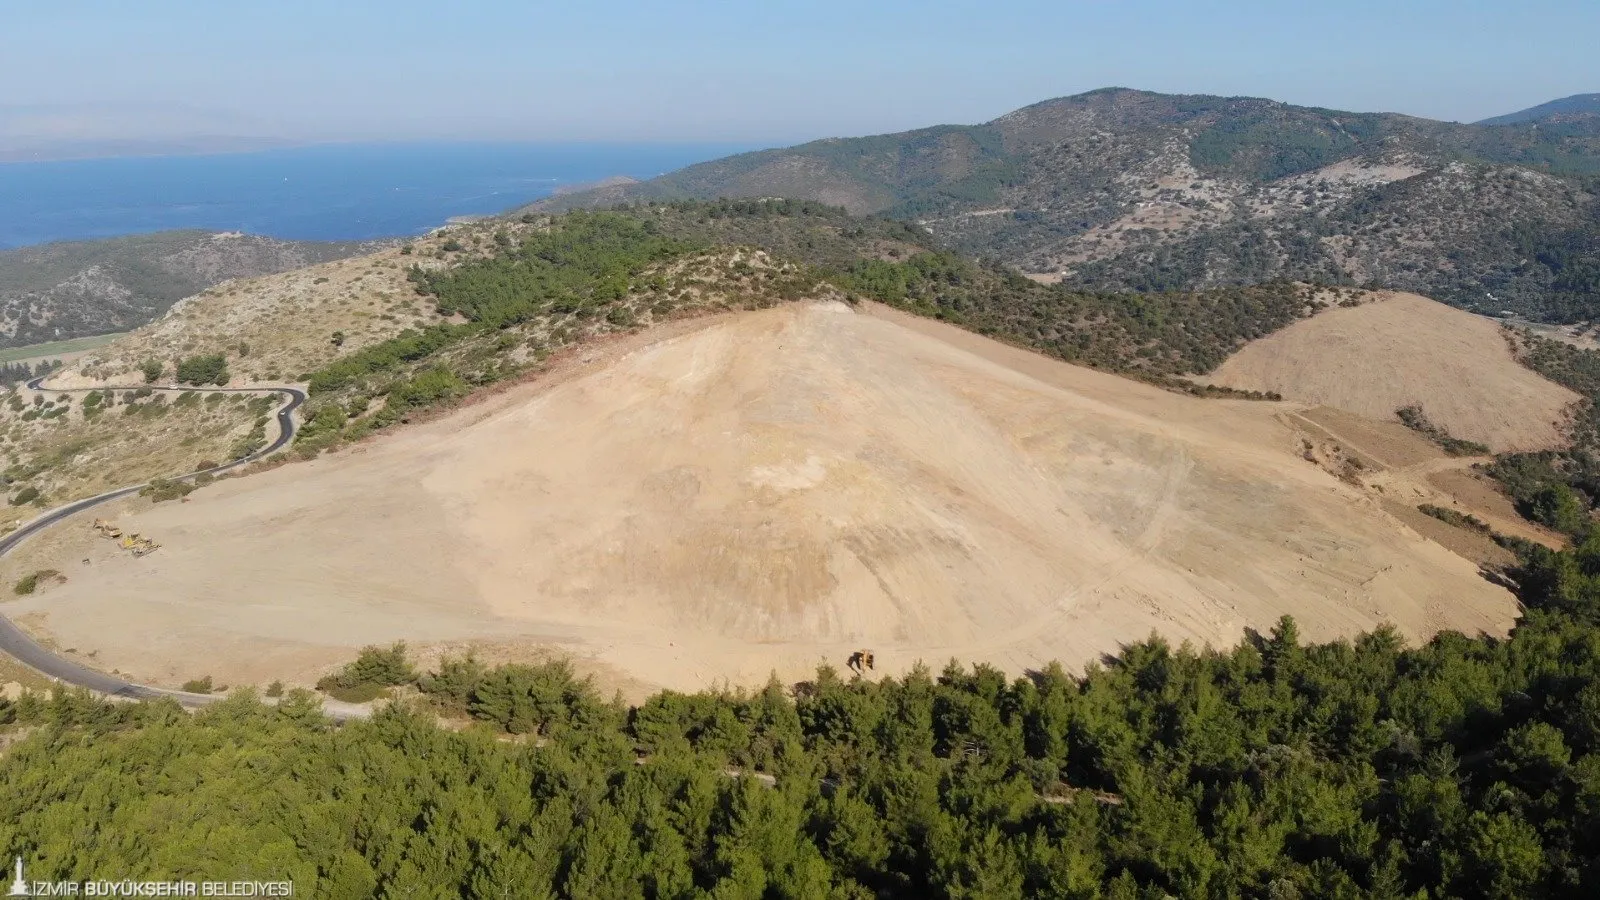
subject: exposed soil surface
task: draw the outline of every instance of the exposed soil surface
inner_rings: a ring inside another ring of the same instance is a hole
[[[826,303],[710,317],[616,340],[553,375],[417,427],[330,456],[203,488],[185,503],[131,504],[116,518],[163,545],[143,559],[116,552],[83,522],[71,522],[1,566],[0,584],[58,560],[69,581],[6,605],[17,621],[101,666],[165,685],[207,673],[220,683],[309,681],[365,644],[405,638],[418,645],[492,645],[497,659],[562,651],[628,692],[807,677],[820,661],[841,667],[853,648],[874,649],[880,673],[956,658],[989,661],[1017,674],[1055,658],[1076,666],[1150,634],[1224,646],[1290,612],[1310,640],[1355,633],[1388,621],[1415,639],[1445,628],[1503,634],[1517,613],[1512,595],[1479,576],[1473,564],[1401,524],[1370,491],[1306,461],[1297,404],[1199,400],[1041,357],[945,325],[879,308]]]
[[[1377,419],[1392,419],[1398,407],[1420,405],[1429,419],[1455,437],[1487,444],[1494,451],[1547,449],[1564,443],[1560,425],[1579,395],[1532,372],[1515,360],[1497,322],[1412,294],[1384,292],[1376,302],[1328,310],[1247,345],[1209,376],[1210,383],[1246,390],[1276,391],[1286,398],[1335,407]]]

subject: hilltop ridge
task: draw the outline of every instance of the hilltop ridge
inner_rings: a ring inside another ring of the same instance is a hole
[[[978,125],[942,125],[894,134],[824,140],[701,163],[651,180],[549,198],[528,208],[545,211],[681,198],[787,197],[913,220],[934,238],[968,254],[998,258],[1022,269],[1096,290],[1186,290],[1286,278],[1416,291],[1468,308],[1509,309],[1542,319],[1571,320],[1600,312],[1600,282],[1568,264],[1571,257],[1589,252],[1600,211],[1593,180],[1600,175],[1600,133],[1530,122],[1493,125],[1448,123],[1391,113],[1364,113],[1302,107],[1262,98],[1161,94],[1124,88],[1107,88],[1032,104]],[[1229,249],[1219,271],[1214,246]]]
[[[1477,125],[1511,125],[1532,122],[1565,124],[1584,123],[1593,129],[1600,130],[1600,93],[1578,94],[1548,102],[1515,112],[1482,120]]]
[[[331,242],[295,241],[231,232],[177,230],[85,241],[64,241],[0,251],[0,348],[129,330],[158,316],[178,301],[229,279],[273,274],[376,250],[383,242]]]

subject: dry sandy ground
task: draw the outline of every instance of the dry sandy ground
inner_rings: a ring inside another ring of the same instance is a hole
[[[720,316],[623,342],[568,372],[351,451],[204,488],[189,503],[129,508],[121,523],[163,543],[161,552],[136,560],[98,545],[80,522],[6,563],[5,579],[55,556],[70,582],[7,604],[7,612],[100,665],[164,683],[208,673],[223,682],[309,679],[362,644],[397,639],[544,652],[557,647],[632,691],[807,677],[820,661],[840,666],[853,648],[875,649],[881,673],[955,658],[990,661],[1016,673],[1055,658],[1077,665],[1155,632],[1176,639],[1227,645],[1291,612],[1309,638],[1324,639],[1391,623],[1415,638],[1443,628],[1504,633],[1517,613],[1511,595],[1480,578],[1472,564],[1399,524],[1371,497],[1303,459],[1284,404],[1193,399],[1038,356],[941,324],[880,309],[817,303]]]
[[[1343,456],[1356,458],[1364,464],[1355,479],[1386,501],[1391,512],[1395,503],[1403,504],[1408,511],[1399,518],[1417,528],[1417,505],[1425,503],[1452,508],[1478,517],[1500,533],[1520,537],[1557,549],[1566,545],[1566,537],[1522,518],[1499,485],[1478,469],[1494,461],[1492,456],[1448,457],[1434,442],[1396,422],[1377,421],[1331,407],[1319,407],[1288,414],[1285,419],[1311,440],[1332,439],[1343,450]],[[1477,561],[1507,563],[1504,554],[1464,551],[1460,534],[1446,539],[1436,519],[1418,530]],[[1472,541],[1480,548],[1484,542]]]
[[[1211,383],[1247,390],[1276,391],[1287,398],[1336,407],[1377,419],[1393,419],[1396,408],[1420,404],[1429,418],[1454,436],[1487,444],[1495,451],[1545,449],[1565,443],[1559,427],[1568,406],[1579,399],[1575,393],[1545,379],[1516,362],[1497,323],[1414,294],[1384,292],[1377,301],[1356,307],[1331,309],[1253,342],[1231,357],[1207,379]]]

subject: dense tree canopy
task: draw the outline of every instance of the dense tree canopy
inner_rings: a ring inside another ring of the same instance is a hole
[[[0,385],[11,386],[22,383],[37,376],[48,374],[61,366],[60,360],[43,360],[31,365],[27,362],[11,362],[0,364]]]
[[[1560,341],[1539,337],[1527,331],[1511,331],[1507,333],[1523,363],[1540,374],[1575,391],[1582,397],[1570,422],[1571,446],[1560,450],[1500,454],[1488,471],[1508,489],[1523,515],[1557,530],[1578,536],[1591,525],[1591,512],[1600,502],[1600,402],[1600,351],[1582,348]]]
[[[1192,386],[1171,376],[1209,372],[1247,341],[1272,333],[1309,313],[1309,291],[1296,285],[1281,283],[1184,293],[1087,293],[1034,282],[1001,266],[975,263],[948,251],[919,253],[902,262],[862,259],[844,274],[842,282],[873,299],[964,325],[976,331],[1040,350],[1069,361],[1104,368],[1188,389]]]
[[[1305,644],[1290,619],[1228,651],[1197,651],[1147,639],[1078,678],[1054,666],[1020,677],[959,663],[871,683],[822,669],[811,682],[744,693],[659,694],[635,708],[604,700],[563,665],[485,667],[469,658],[450,660],[422,678],[415,699],[366,721],[333,728],[306,695],[292,693],[275,709],[240,695],[192,717],[169,704],[115,705],[68,694],[5,703],[0,715],[27,734],[0,759],[0,836],[41,879],[115,872],[128,877],[293,878],[303,895],[338,897],[1465,897],[1596,896],[1600,879],[1600,536],[1568,552],[1536,551],[1519,575],[1528,614],[1508,640],[1447,634],[1414,649],[1386,630],[1331,644]],[[391,682],[411,675],[391,647],[354,666]],[[439,712],[482,723],[459,731],[433,724]]]
[[[581,213],[568,214],[559,225],[492,257],[442,272],[411,271],[414,282],[434,297],[440,311],[447,315],[459,312],[469,320],[495,328],[519,323],[548,307],[568,312],[622,298],[632,278],[650,264],[663,261],[695,249],[692,245],[661,236],[651,223],[616,213]]]

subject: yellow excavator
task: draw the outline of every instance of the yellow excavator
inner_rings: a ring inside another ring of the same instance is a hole
[[[875,653],[869,649],[856,650],[848,659],[847,666],[858,675],[863,675],[865,671],[875,669]]]
[[[138,533],[124,533],[122,529],[105,520],[96,518],[91,526],[102,535],[109,539],[117,540],[120,548],[129,551],[136,557],[141,557],[159,549],[160,545],[149,539],[143,537]]]
[[[123,549],[128,550],[136,557],[141,557],[159,548],[160,545],[149,539],[141,537],[138,533],[131,533],[120,540],[119,546]]]

